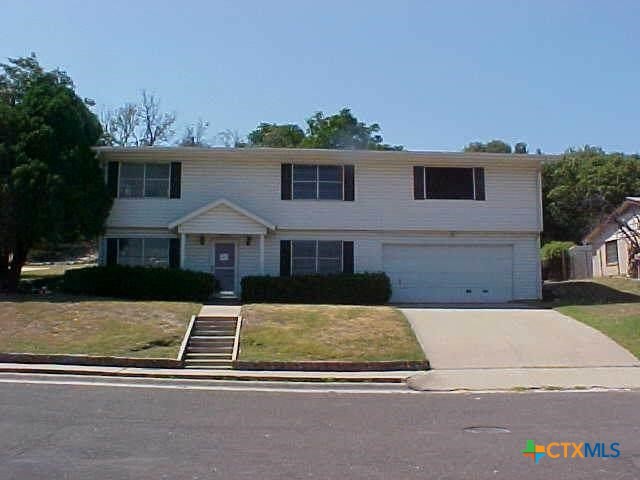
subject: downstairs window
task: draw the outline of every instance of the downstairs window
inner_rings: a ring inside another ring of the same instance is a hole
[[[169,267],[170,259],[170,238],[120,238],[118,241],[118,264],[123,265],[140,266]]]

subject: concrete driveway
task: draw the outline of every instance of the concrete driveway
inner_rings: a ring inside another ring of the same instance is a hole
[[[639,366],[640,362],[629,352],[621,347],[607,336],[588,326],[552,310],[534,309],[466,309],[444,308],[402,308],[403,312],[410,322],[430,362],[433,369],[501,368]]]

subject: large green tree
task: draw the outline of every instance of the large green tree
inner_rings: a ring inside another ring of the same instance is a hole
[[[248,135],[248,140],[252,146],[261,146],[283,148],[296,148],[300,147],[305,137],[305,133],[298,125],[292,124],[283,124],[267,123],[263,122]]]
[[[381,128],[378,123],[367,124],[358,120],[348,108],[344,108],[337,113],[326,117],[323,112],[317,112],[306,121],[306,131],[294,124],[262,123],[248,135],[249,143],[254,146],[301,148],[343,149],[394,150],[403,150],[402,146],[385,144],[380,133]]]
[[[586,233],[624,201],[625,196],[637,196],[640,192],[640,158],[636,155],[625,155],[621,153],[605,153],[601,148],[586,146],[580,149],[570,149],[557,161],[546,163],[543,168],[544,228],[544,240],[563,240],[580,241]]]
[[[91,147],[96,144],[102,133],[99,121],[75,92],[73,82],[67,74],[59,70],[45,71],[34,56],[10,60],[0,66],[0,287],[16,290],[22,268],[33,245],[40,241],[69,241],[97,235],[101,232],[112,202],[105,185],[104,177],[95,154]]]

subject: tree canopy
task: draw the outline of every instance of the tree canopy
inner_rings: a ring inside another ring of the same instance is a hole
[[[486,143],[476,141],[468,144],[464,149],[465,152],[474,152],[497,153],[509,153],[524,154],[528,153],[527,144],[523,142],[516,143],[512,149],[511,145],[501,140],[494,139]]]
[[[24,263],[31,248],[38,241],[67,241],[100,234],[112,203],[97,158],[91,147],[96,144],[102,132],[98,119],[88,108],[86,102],[76,95],[72,81],[66,73],[59,70],[45,71],[34,56],[10,60],[0,66],[0,285],[15,290]]]
[[[305,133],[298,125],[292,124],[286,124],[264,123],[259,124],[256,129],[249,133],[248,140],[252,146],[264,146],[282,148],[299,148],[305,138]]]
[[[305,131],[299,125],[291,124],[261,123],[256,129],[249,133],[248,138],[250,145],[257,146],[299,148],[346,149],[389,150],[403,150],[402,146],[396,146],[383,143],[383,138],[379,133],[381,129],[377,122],[369,125],[358,120],[348,108],[344,108],[337,113],[326,117],[323,112],[317,112],[306,121],[306,127]]]
[[[601,148],[586,146],[578,150],[570,149],[558,161],[546,163],[543,167],[544,229],[544,239],[579,241],[597,224],[623,202],[626,196],[634,196],[640,194],[640,158],[636,155],[627,155],[620,153],[605,153]]]

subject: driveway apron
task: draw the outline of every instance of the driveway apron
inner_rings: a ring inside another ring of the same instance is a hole
[[[552,310],[534,309],[486,309],[426,308],[402,308],[402,312],[406,315],[433,369],[512,368],[541,367],[580,367],[639,366],[640,362],[629,352],[600,332],[580,322]]]

